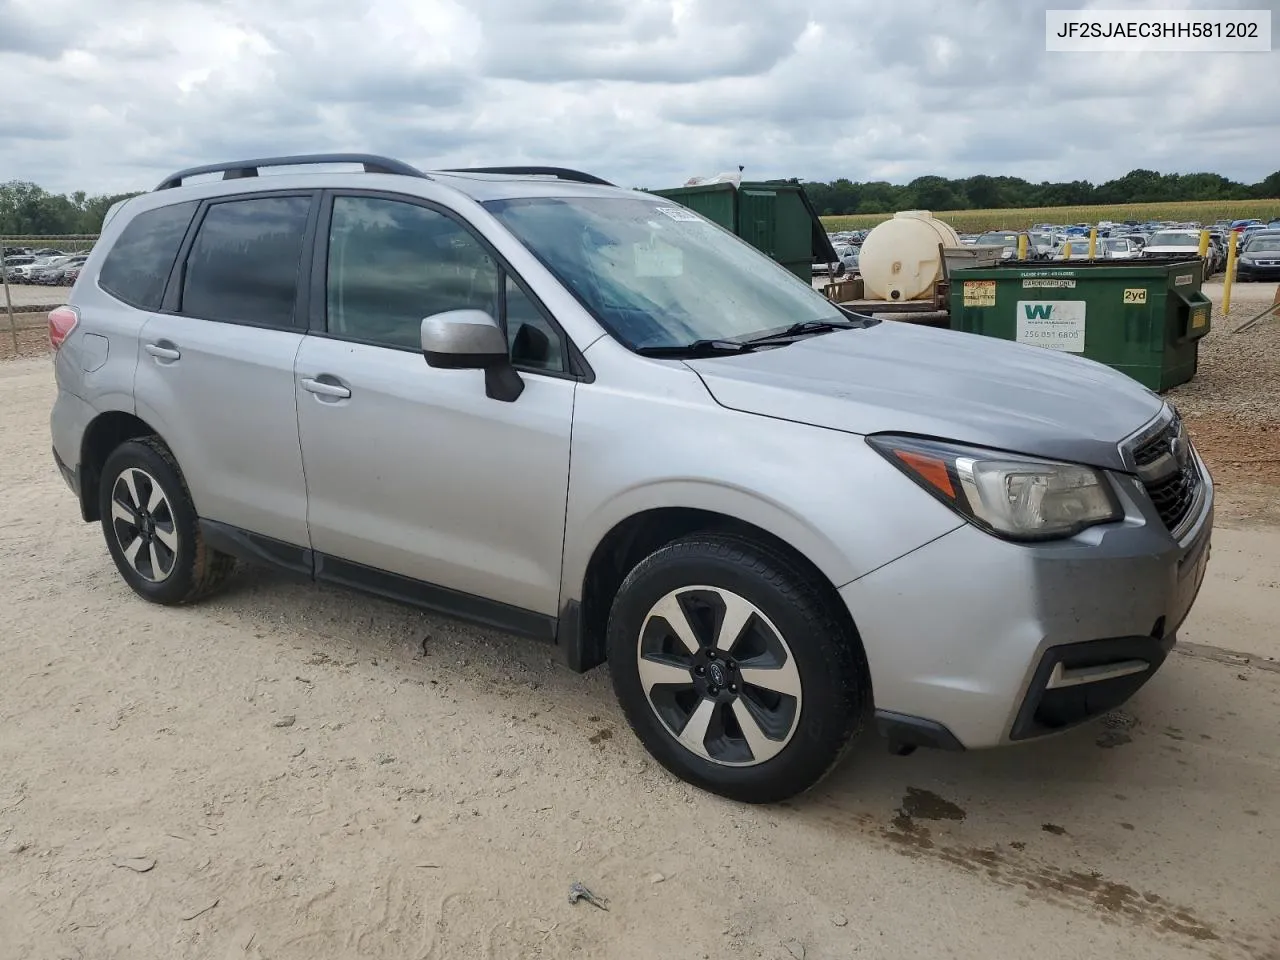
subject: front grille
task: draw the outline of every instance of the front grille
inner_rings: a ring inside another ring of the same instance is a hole
[[[1145,467],[1155,462],[1168,452],[1170,439],[1169,431],[1166,429],[1138,448],[1134,455],[1135,464],[1139,467]]]
[[[1133,452],[1134,462],[1146,490],[1159,516],[1168,530],[1175,531],[1186,519],[1196,502],[1202,480],[1191,452],[1191,446],[1180,418],[1176,417],[1162,431],[1146,441]]]
[[[1194,504],[1199,483],[1199,478],[1194,465],[1190,465],[1171,476],[1145,484],[1147,492],[1166,527],[1172,531],[1181,524]]]

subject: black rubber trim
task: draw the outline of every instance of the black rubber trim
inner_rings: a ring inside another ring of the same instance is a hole
[[[606,657],[604,638],[586,638],[583,634],[581,604],[575,600],[569,600],[562,606],[557,624],[555,642],[560,652],[563,663],[571,670],[578,673],[584,673],[606,662]]]
[[[491,627],[547,643],[555,643],[557,632],[556,618],[373,568],[320,553],[315,553],[315,576],[317,580],[335,583],[466,621]]]
[[[314,559],[312,550],[286,542],[252,533],[232,525],[201,518],[199,524],[202,536],[206,544],[213,549],[236,557],[250,563],[258,563],[302,575],[309,578],[314,574]]]
[[[1164,618],[1159,618],[1150,635],[1110,638],[1053,646],[1044,652],[1010,732],[1010,740],[1024,740],[1076,726],[1118,707],[1129,699],[1157,672],[1175,643],[1175,633],[1165,632]],[[1060,663],[1069,668],[1104,665],[1133,659],[1146,660],[1150,666],[1142,673],[1052,690],[1047,690],[1047,684],[1055,666]]]
[[[208,546],[243,560],[343,586],[473,623],[490,627],[547,643],[557,644],[561,635],[557,618],[453,590],[345,560],[216,521],[199,519],[200,530]],[[577,632],[571,624],[567,629]]]
[[[965,747],[947,727],[935,721],[915,716],[877,709],[874,718],[878,732],[895,747],[927,747],[949,751],[964,751]]]
[[[78,467],[74,469],[68,467],[59,455],[55,446],[52,450],[55,462],[64,480],[72,491],[76,496],[78,500],[81,499],[81,488]]]

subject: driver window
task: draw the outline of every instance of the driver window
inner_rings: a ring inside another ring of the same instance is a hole
[[[431,314],[458,309],[477,309],[499,316],[499,268],[474,236],[454,220],[429,208],[375,197],[339,196],[334,199],[328,254],[327,291],[327,330],[335,336],[390,347],[420,350],[420,321]]]

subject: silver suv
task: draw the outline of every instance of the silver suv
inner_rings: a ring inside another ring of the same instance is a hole
[[[965,334],[872,320],[837,307],[754,248],[685,207],[566,169],[508,168],[424,173],[397,161],[362,154],[254,160],[184,171],[113,209],[70,298],[49,320],[58,389],[52,420],[54,454],[86,521],[100,521],[119,574],[144,599],[169,605],[195,601],[222,585],[239,557],[544,640],[579,672],[607,662],[624,712],[640,740],[668,770],[706,789],[748,802],[778,801],[817,783],[869,724],[896,750],[989,747],[1059,731],[1125,702],[1161,665],[1202,583],[1212,522],[1212,483],[1172,407],[1125,375],[1073,355]],[[363,163],[363,172],[320,172],[306,164]]]

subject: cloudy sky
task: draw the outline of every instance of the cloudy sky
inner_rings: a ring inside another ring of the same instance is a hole
[[[51,190],[102,193],[151,188],[165,173],[189,165],[245,157],[334,150],[381,152],[425,167],[545,162],[584,168],[626,185],[663,186],[745,165],[749,176],[907,180],[920,175],[1012,174],[1033,180],[1108,179],[1140,166],[1168,172],[1214,171],[1253,183],[1280,166],[1280,51],[1247,54],[1045,54],[1044,9],[1080,6],[1142,8],[1132,0],[1084,4],[1077,0],[304,0],[0,0],[0,180],[29,179]],[[1277,1],[1161,0],[1158,8],[1274,7]]]

